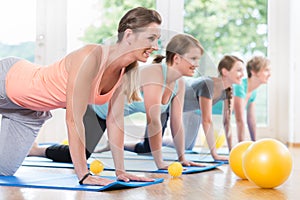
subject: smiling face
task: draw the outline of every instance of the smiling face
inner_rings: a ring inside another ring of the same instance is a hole
[[[257,72],[252,72],[252,77],[256,77],[256,79],[258,79],[260,83],[265,84],[267,83],[271,75],[271,69],[269,65],[264,67],[263,67]]]
[[[142,62],[146,62],[152,52],[158,50],[158,40],[160,37],[160,29],[161,31],[160,25],[159,25],[155,23],[150,23],[147,27],[140,30],[133,30],[131,37],[131,38],[128,39],[129,47],[130,48],[132,49],[131,53],[135,58],[137,60]]]
[[[263,84],[267,83],[269,78],[270,78],[271,74],[270,64],[270,60],[264,57],[260,56],[256,56],[247,62],[247,70],[248,78],[252,79],[256,81],[261,84]]]
[[[224,68],[223,71],[223,75],[226,75],[227,81],[231,84],[240,84],[242,83],[242,79],[244,75],[244,66],[242,62],[240,61],[236,61],[233,65],[231,69],[228,72],[228,70]]]
[[[180,58],[180,62],[178,65],[177,70],[184,76],[193,76],[196,68],[199,66],[199,62],[202,54],[201,50],[197,47],[191,47],[188,52],[181,56],[179,56]]]

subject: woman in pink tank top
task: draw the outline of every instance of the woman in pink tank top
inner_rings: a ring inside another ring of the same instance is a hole
[[[89,104],[102,104],[109,101],[110,106],[107,118],[107,127],[113,158],[115,162],[116,175],[119,180],[126,181],[152,181],[153,179],[141,177],[126,173],[124,166],[124,130],[123,123],[125,94],[129,102],[139,99],[137,94],[135,85],[137,61],[146,62],[151,53],[158,48],[158,41],[160,34],[161,17],[157,11],[141,7],[137,7],[127,12],[119,22],[118,33],[118,40],[115,44],[107,46],[97,45],[88,45],[71,53],[60,61],[47,67],[34,66],[26,61],[11,59],[0,61],[0,72],[6,76],[1,78],[1,86],[7,90],[0,91],[0,113],[3,117],[2,125],[6,126],[7,119],[10,125],[17,120],[19,126],[15,125],[13,129],[2,127],[0,136],[0,156],[0,175],[13,175],[22,163],[34,141],[35,137],[30,138],[25,142],[20,143],[13,138],[23,132],[36,136],[42,125],[50,115],[48,111],[57,108],[66,108],[66,116],[70,153],[78,179],[80,184],[101,185],[106,185],[112,182],[111,180],[91,175],[87,167],[85,151],[86,140],[85,133],[86,128],[83,122]],[[7,147],[6,143],[13,147],[19,146],[21,150],[17,152]],[[8,137],[12,139],[9,141],[2,141]],[[19,84],[14,81],[22,79]],[[25,83],[24,79],[31,82]],[[22,82],[25,86],[18,85]],[[10,162],[1,162],[5,160]],[[42,86],[43,90],[39,91]]]

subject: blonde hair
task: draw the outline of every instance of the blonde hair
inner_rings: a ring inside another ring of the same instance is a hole
[[[133,63],[129,66],[126,69],[124,77],[124,93],[127,98],[128,103],[130,103],[133,101],[141,101],[141,99],[139,95],[139,81],[140,75],[139,77],[138,63],[136,62],[134,63]]]
[[[247,62],[247,66],[246,66],[248,78],[251,78],[252,76],[252,72],[250,71],[258,72],[262,69],[266,67],[270,64],[270,60],[264,57],[260,56],[256,56],[254,57],[250,60]]]
[[[121,42],[123,38],[125,30],[127,29],[131,29],[134,33],[135,32],[139,31],[147,26],[152,23],[161,24],[162,20],[161,16],[160,15],[157,11],[150,9],[142,7],[136,7],[136,8],[129,10],[122,18],[119,23],[118,32],[118,41],[116,42]],[[124,85],[126,85],[126,87],[124,87],[124,91],[126,96],[129,103],[133,101],[139,101],[141,100],[138,94],[139,87],[138,89],[137,87],[138,83],[138,64],[137,60],[126,67],[126,69],[124,79]]]

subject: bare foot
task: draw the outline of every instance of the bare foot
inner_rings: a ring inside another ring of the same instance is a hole
[[[226,156],[215,155],[214,157],[213,155],[214,160],[217,161],[228,161],[228,157]]]
[[[110,146],[108,141],[106,144],[106,145],[97,150],[95,150],[95,153],[100,153],[108,151],[110,151]]]
[[[28,155],[29,156],[35,156],[42,157],[46,157],[45,152],[47,147],[39,147],[37,143],[38,142],[34,142],[34,143]]]
[[[163,146],[172,147],[174,148],[174,145],[173,138],[169,137],[165,137],[164,139],[163,137]]]

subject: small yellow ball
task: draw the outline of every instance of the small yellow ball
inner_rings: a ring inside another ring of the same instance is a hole
[[[90,170],[93,174],[97,175],[101,173],[104,169],[104,167],[103,163],[99,160],[95,159],[97,160],[93,160],[90,165]]]
[[[60,143],[63,145],[69,145],[68,140],[69,139],[65,139]]]
[[[179,162],[175,162],[171,163],[168,167],[168,173],[173,177],[178,177],[182,174],[183,170],[183,167],[181,163]]]

